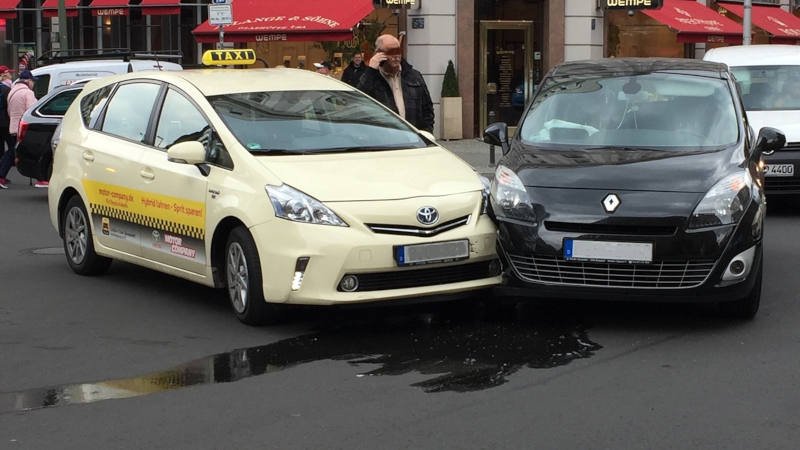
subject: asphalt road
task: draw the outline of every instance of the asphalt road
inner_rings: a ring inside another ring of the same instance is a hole
[[[46,213],[46,192],[30,188],[17,176],[11,189],[0,192],[0,449],[170,448],[493,448],[796,448],[800,438],[800,278],[796,261],[800,251],[798,205],[770,204],[766,227],[765,278],[761,311],[752,323],[716,318],[711,308],[698,306],[551,302],[496,308],[475,302],[395,308],[330,309],[298,307],[281,326],[257,328],[241,325],[229,310],[222,293],[127,264],[115,263],[107,275],[96,278],[79,277],[70,272]]]

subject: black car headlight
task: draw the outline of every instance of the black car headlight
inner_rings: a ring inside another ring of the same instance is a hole
[[[495,207],[494,212],[497,216],[517,220],[529,222],[535,222],[536,218],[531,199],[524,185],[518,176],[510,169],[502,165],[498,165],[491,186],[491,196]]]
[[[751,198],[752,180],[748,172],[740,172],[726,177],[717,183],[709,190],[693,212],[689,222],[689,229],[712,227],[737,223],[743,215]]]

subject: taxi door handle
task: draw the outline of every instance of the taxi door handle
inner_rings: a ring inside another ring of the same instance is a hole
[[[84,151],[82,155],[84,160],[89,161],[94,161],[95,157],[94,156],[91,152],[87,151]]]
[[[155,175],[151,170],[147,169],[142,169],[140,172],[140,176],[148,180],[151,180],[155,179]]]

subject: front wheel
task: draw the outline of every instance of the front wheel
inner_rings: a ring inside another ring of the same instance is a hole
[[[109,258],[101,256],[95,252],[92,233],[88,215],[80,197],[75,195],[68,201],[62,217],[63,237],[63,245],[68,264],[74,272],[83,275],[99,275],[105,272],[113,261]]]
[[[243,227],[237,227],[230,233],[225,249],[225,271],[228,296],[235,314],[240,321],[249,325],[262,325],[276,322],[279,318],[278,305],[267,303],[264,299],[260,259],[253,239],[249,232]]]

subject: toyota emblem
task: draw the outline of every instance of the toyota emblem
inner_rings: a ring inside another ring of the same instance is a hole
[[[436,223],[439,219],[439,214],[435,207],[426,206],[421,208],[417,212],[417,218],[418,222],[424,225],[432,225]]]

